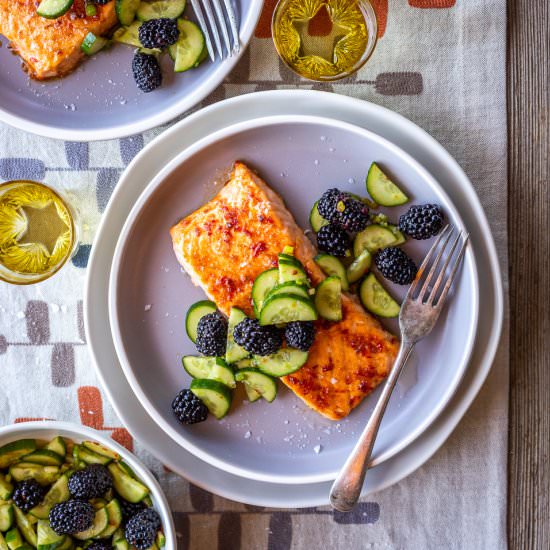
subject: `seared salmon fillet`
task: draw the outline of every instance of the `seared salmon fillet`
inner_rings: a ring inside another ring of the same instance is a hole
[[[211,201],[176,224],[170,231],[176,256],[195,284],[202,287],[223,313],[229,314],[231,306],[238,307],[253,317],[251,294],[253,282],[260,273],[277,265],[278,255],[285,246],[294,246],[295,255],[303,264],[313,284],[318,284],[325,276],[314,261],[316,249],[297,224],[279,196],[261,179],[244,164],[237,162],[227,183]],[[306,364],[298,371],[282,379],[306,404],[327,418],[337,420],[346,417],[387,375],[398,351],[398,341],[350,295],[342,294],[343,320],[335,323],[322,320],[316,322],[316,337]]]
[[[36,13],[39,2],[32,0],[0,0],[0,33],[10,40],[12,48],[18,53],[27,65],[31,77],[40,80],[64,76],[73,70],[85,56],[80,49],[85,36],[90,32],[98,36],[107,34],[117,23],[114,0],[104,5],[95,4],[97,11],[97,16],[86,16],[84,0],[76,0],[68,12],[57,19],[46,19]]]

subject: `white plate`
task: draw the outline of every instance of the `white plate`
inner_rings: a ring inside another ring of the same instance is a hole
[[[365,175],[372,161],[380,162],[402,186],[413,203],[440,203],[448,220],[459,228],[463,226],[460,216],[438,183],[411,157],[386,140],[365,129],[332,119],[291,115],[254,119],[216,131],[181,152],[149,185],[131,211],[119,239],[111,269],[110,318],[117,354],[134,392],[155,422],[183,447],[218,468],[247,478],[276,483],[316,483],[334,479],[351,451],[376,402],[381,386],[348,416],[339,422],[329,421],[307,407],[282,384],[276,400],[270,404],[262,400],[251,406],[237,394],[230,412],[221,422],[211,418],[203,424],[185,427],[178,423],[169,407],[177,391],[190,385],[190,378],[181,367],[181,356],[198,353],[184,332],[185,313],[193,303],[207,297],[179,270],[168,235],[171,225],[200,206],[218,190],[207,185],[236,159],[247,160],[285,201],[301,227],[307,229],[310,207],[332,185],[365,195]],[[395,391],[384,417],[373,454],[373,465],[385,462],[421,434],[438,415],[453,394],[467,366],[477,328],[478,306],[478,280],[472,250],[468,251],[451,300],[433,333],[417,345],[402,380],[407,383]],[[432,242],[411,240],[403,247],[419,264]],[[407,287],[387,284],[392,294],[402,301]],[[395,222],[407,207],[383,209]],[[397,322],[384,322],[389,329],[398,334]],[[323,451],[316,455],[314,448],[319,444]],[[152,308],[145,312],[145,304],[152,304]]]
[[[160,169],[174,158],[182,148],[221,128],[254,117],[283,114],[305,114],[334,117],[372,130],[398,144],[426,167],[437,179],[450,196],[470,230],[479,272],[483,275],[480,280],[480,293],[484,298],[476,341],[469,366],[455,396],[434,423],[415,442],[385,463],[372,469],[367,477],[364,495],[379,490],[400,480],[424,463],[443,443],[460,420],[478,392],[488,373],[498,345],[503,315],[503,298],[501,280],[495,248],[485,216],[470,182],[455,161],[435,140],[414,124],[395,113],[370,103],[334,94],[307,91],[277,91],[252,94],[221,102],[197,113],[168,130],[137,156],[128,168],[116,189],[98,231],[89,266],[85,302],[86,331],[99,376],[116,411],[135,437],[169,467],[200,487],[227,498],[251,504],[278,507],[304,507],[328,504],[329,482],[298,486],[280,485],[243,479],[210,466],[182,449],[155,424],[135,398],[118,362],[108,322],[108,293],[109,269],[118,236],[129,212],[141,192]]]

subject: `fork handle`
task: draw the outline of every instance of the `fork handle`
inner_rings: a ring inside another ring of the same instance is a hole
[[[347,512],[351,511],[359,499],[373,448],[383,416],[398,378],[414,347],[414,343],[403,341],[398,354],[376,405],[357,443],[331,488],[330,499],[333,508],[342,512]]]

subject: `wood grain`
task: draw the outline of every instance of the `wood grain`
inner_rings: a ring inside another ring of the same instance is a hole
[[[509,545],[511,549],[550,549],[550,256],[550,73],[550,2],[546,0],[508,0],[508,33],[509,37],[508,68],[509,172],[509,231],[511,338],[511,372],[508,481],[509,486],[508,525]]]

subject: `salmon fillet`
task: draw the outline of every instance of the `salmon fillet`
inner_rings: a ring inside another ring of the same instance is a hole
[[[317,285],[325,276],[314,261],[316,249],[297,224],[279,196],[261,179],[244,164],[237,162],[227,183],[211,201],[176,224],[170,231],[176,256],[195,284],[202,287],[223,313],[229,314],[231,306],[238,307],[253,317],[251,293],[254,280],[263,271],[277,265],[278,255],[285,246],[293,246],[297,257],[303,264],[313,284]],[[282,378],[283,382],[309,406],[327,418],[338,420],[346,417],[387,375],[398,351],[398,340],[381,326],[351,295],[342,294],[343,320],[336,323],[320,320],[316,322],[316,337],[306,364],[297,372]]]
[[[56,19],[46,19],[36,13],[39,2],[32,0],[0,0],[0,33],[10,40],[12,48],[24,61],[28,69],[30,76],[38,80],[64,76],[73,70],[85,56],[80,48],[86,35],[91,32],[98,36],[105,35],[118,23],[114,0],[105,5],[96,5],[98,15],[91,17],[85,15],[85,4],[83,0],[76,0],[70,10],[64,15]]]

